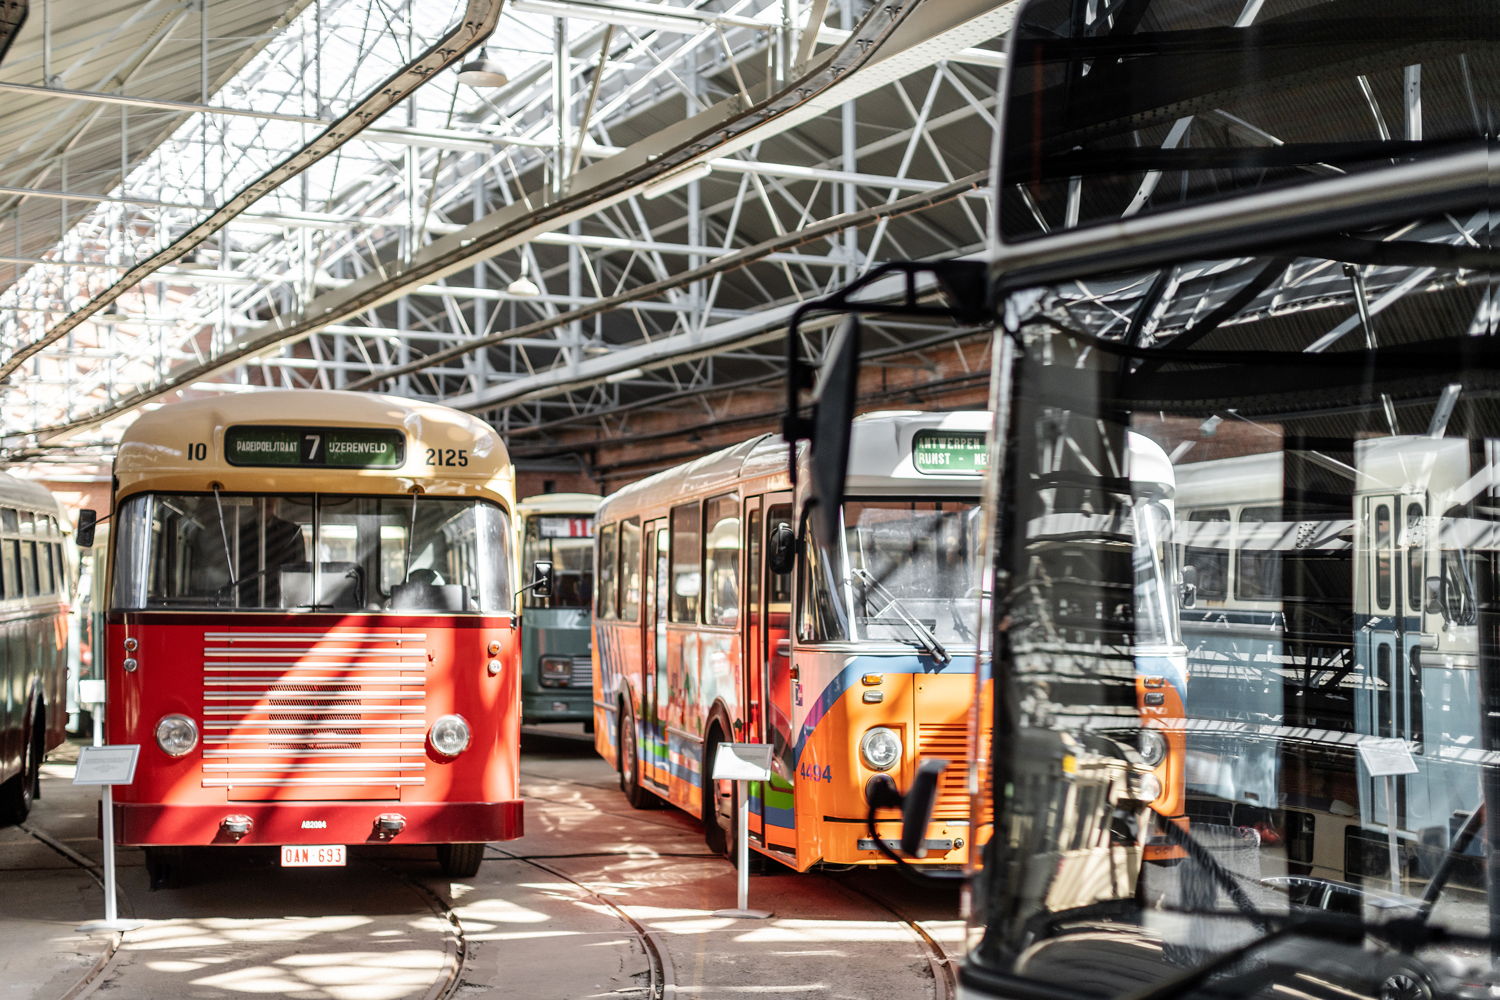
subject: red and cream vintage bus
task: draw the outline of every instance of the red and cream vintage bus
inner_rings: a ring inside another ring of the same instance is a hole
[[[768,434],[648,478],[607,497],[596,515],[598,550],[594,641],[596,746],[617,767],[627,800],[641,808],[662,798],[703,819],[708,844],[729,853],[737,826],[733,790],[706,777],[721,741],[772,744],[772,779],[751,785],[748,827],[752,848],[801,871],[815,864],[886,863],[868,827],[867,786],[876,775],[889,775],[904,787],[923,758],[949,759],[926,843],[926,863],[960,863],[971,840],[964,772],[975,657],[975,635],[983,594],[978,508],[989,414],[903,412],[870,414],[855,421],[836,560],[817,559],[805,485],[793,491],[784,440]],[[876,823],[881,839],[894,842],[900,818],[888,813]]]
[[[68,605],[72,573],[61,527],[62,512],[56,499],[40,486],[0,473],[0,823],[24,821],[39,788],[40,764],[46,754],[65,740],[68,639]]]
[[[262,392],[174,404],[140,417],[124,435],[116,461],[106,645],[109,742],[143,746],[135,781],[115,790],[117,842],[145,846],[153,882],[165,880],[183,845],[275,845],[284,865],[343,862],[348,844],[432,844],[445,873],[466,877],[478,870],[485,842],[522,835],[522,805],[518,796],[518,633],[512,626],[514,474],[505,447],[492,428],[471,416],[437,405],[356,393],[300,390]]]

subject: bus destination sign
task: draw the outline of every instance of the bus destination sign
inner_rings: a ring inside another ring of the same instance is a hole
[[[978,476],[987,470],[987,448],[984,433],[923,429],[913,436],[913,466],[919,473],[942,475],[965,475]]]
[[[240,425],[227,428],[225,435],[225,456],[228,463],[237,466],[250,466],[389,469],[398,468],[405,462],[405,439],[402,431],[388,428],[309,427],[254,425]]]

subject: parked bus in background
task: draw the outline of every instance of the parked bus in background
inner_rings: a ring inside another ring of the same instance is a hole
[[[552,586],[543,594],[533,587],[523,591],[521,620],[522,716],[525,722],[583,722],[587,731],[593,731],[593,669],[590,648],[594,577],[593,519],[602,497],[592,494],[562,493],[531,496],[520,501],[517,511],[521,573],[528,573],[541,561],[552,566]]]
[[[492,428],[471,416],[436,405],[355,393],[301,390],[264,392],[178,403],[141,416],[125,433],[115,462],[110,598],[105,641],[108,740],[143,746],[135,781],[117,789],[115,827],[120,844],[143,845],[154,882],[167,878],[182,846],[278,845],[283,865],[342,864],[349,844],[434,845],[444,872],[464,877],[477,871],[485,842],[522,835],[522,804],[518,798],[519,644],[512,607],[514,475],[506,450]]]
[[[764,435],[635,483],[606,498],[599,510],[595,646],[596,747],[618,769],[623,792],[639,808],[663,799],[701,818],[711,847],[732,853],[737,807],[730,783],[712,781],[708,773],[720,742],[772,744],[772,779],[751,786],[748,824],[751,847],[800,871],[817,864],[887,863],[868,827],[865,787],[876,774],[906,780],[924,758],[964,759],[975,655],[974,625],[983,597],[978,561],[978,500],[989,415],[982,412],[930,413],[904,411],[865,415],[855,422],[847,500],[841,509],[833,559],[818,559],[816,547],[796,541],[816,531],[809,511],[806,462],[794,490],[783,440]],[[926,861],[951,864],[963,861],[971,837],[961,768],[941,788]],[[881,839],[894,837],[894,819],[876,823]]]
[[[1148,1000],[1282,996],[1420,1000],[1500,995],[1495,958],[1500,909],[1500,660],[1496,660],[1500,509],[1494,119],[1500,85],[1495,8],[1456,0],[1253,0],[1032,0],[1016,12],[998,96],[992,249],[987,260],[889,264],[817,305],[827,312],[896,311],[992,325],[994,413],[985,516],[993,598],[981,626],[973,815],[993,815],[993,835],[975,837],[968,891],[970,933],[959,993],[966,998],[1085,997]],[[1174,466],[1177,523],[1188,567],[1179,604],[1192,673],[1185,716],[1188,825],[1163,828],[1186,854],[1178,865],[1150,865],[1139,746],[1120,722],[1141,691],[1114,644],[1082,642],[1073,624],[1093,608],[1116,612],[1134,638],[1152,632],[1135,565],[1103,560],[1065,578],[1038,553],[1055,541],[1057,508],[1095,518],[1141,488],[1128,441],[1136,434],[1153,440]],[[857,363],[830,364],[809,436],[794,406],[788,421],[815,459],[837,454]],[[920,821],[934,796],[929,770],[901,798],[906,814]]]
[[[39,486],[0,472],[0,824],[24,821],[39,790],[41,762],[48,753],[66,739],[69,602],[72,586],[72,560],[63,536],[63,511],[54,496]]]

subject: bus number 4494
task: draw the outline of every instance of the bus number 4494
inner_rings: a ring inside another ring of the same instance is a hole
[[[831,766],[824,764],[820,770],[817,765],[804,762],[799,767],[798,775],[803,779],[816,782],[832,782]]]

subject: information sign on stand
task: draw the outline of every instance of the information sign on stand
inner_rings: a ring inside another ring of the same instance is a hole
[[[714,916],[756,919],[763,919],[773,915],[768,911],[748,909],[748,875],[749,863],[748,822],[749,806],[748,785],[750,781],[770,781],[772,746],[768,744],[734,743],[719,743],[711,772],[712,780],[731,780],[736,783],[737,815],[736,857],[737,861],[737,908],[715,911]]]
[[[105,912],[103,921],[92,921],[79,926],[78,930],[87,932],[96,930],[125,931],[141,926],[141,921],[124,921],[118,918],[113,813],[112,787],[117,784],[129,784],[133,781],[140,750],[140,745],[88,746],[81,749],[73,781],[76,785],[95,785],[103,787],[102,809]]]
[[[1397,792],[1396,781],[1398,776],[1418,773],[1419,769],[1407,743],[1402,739],[1366,737],[1356,745],[1359,756],[1372,778],[1384,778],[1386,799],[1389,876],[1391,890],[1398,893],[1402,890],[1397,830],[1396,807]]]

